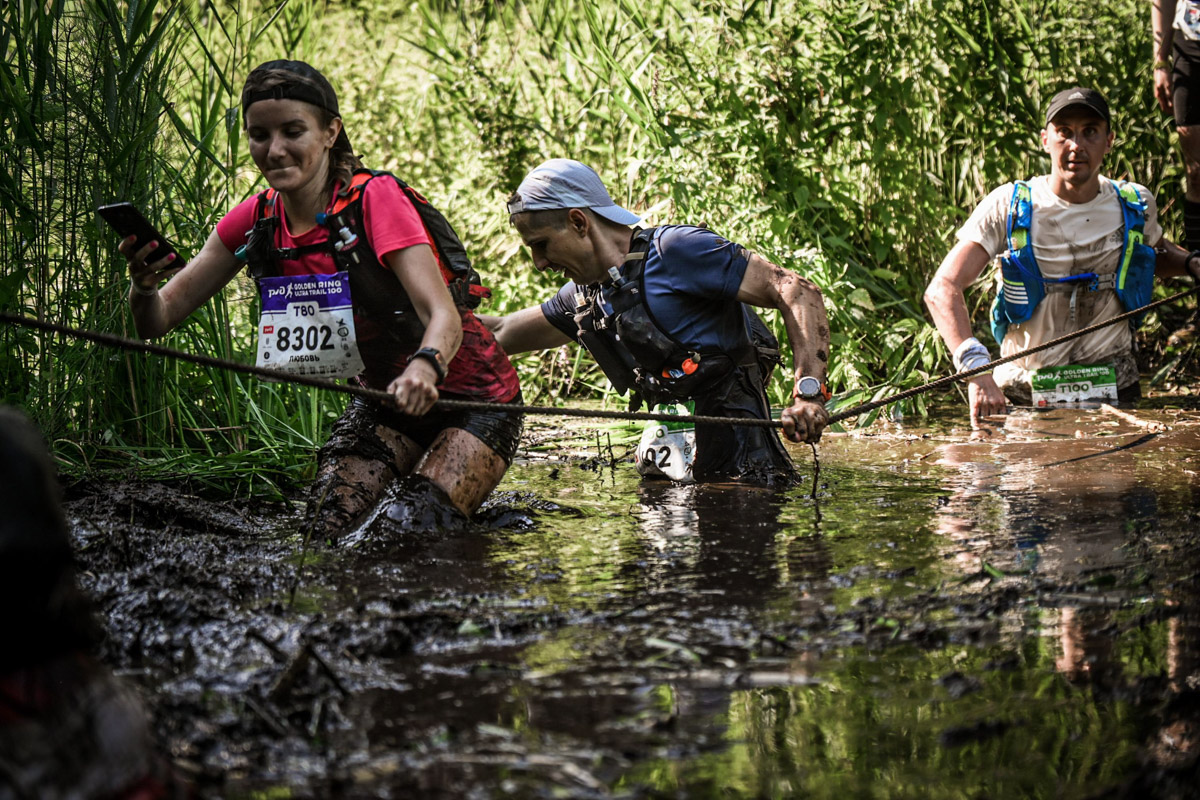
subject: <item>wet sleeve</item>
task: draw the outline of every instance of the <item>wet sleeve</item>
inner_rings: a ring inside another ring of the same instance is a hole
[[[573,281],[568,281],[555,296],[541,304],[542,311],[548,322],[573,340],[577,337],[578,327],[575,322],[574,316],[576,285]]]
[[[652,259],[670,271],[670,284],[675,292],[711,299],[715,297],[732,299],[736,297],[745,274],[749,254],[745,248],[706,229],[689,226],[666,226],[656,234],[654,242],[659,259]],[[651,261],[647,261],[647,269],[651,269]]]
[[[992,191],[975,209],[968,220],[956,233],[956,240],[974,242],[982,247],[992,259],[1007,249],[1007,217],[1014,187],[1014,183],[1008,183]]]
[[[236,252],[239,247],[246,243],[249,230],[253,227],[258,201],[258,194],[248,198],[229,211],[217,224],[217,232],[222,244],[232,252]]]
[[[431,244],[429,236],[413,203],[394,180],[386,176],[380,176],[368,182],[363,194],[363,213],[367,242],[385,267],[383,260],[387,254],[419,244]]]

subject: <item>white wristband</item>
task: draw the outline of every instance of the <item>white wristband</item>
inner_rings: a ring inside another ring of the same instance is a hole
[[[984,345],[975,338],[971,337],[963,341],[955,351],[953,355],[953,360],[956,372],[961,372],[976,369],[985,365],[991,361],[990,353]]]

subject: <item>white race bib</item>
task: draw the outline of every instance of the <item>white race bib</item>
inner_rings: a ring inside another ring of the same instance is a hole
[[[346,379],[359,374],[364,366],[356,341],[348,273],[343,271],[330,275],[287,276],[264,278],[259,281],[262,311],[259,327],[257,365],[294,374]]]
[[[1033,406],[1040,407],[1068,403],[1091,401],[1113,400],[1117,398],[1116,370],[1112,364],[1097,365],[1072,365],[1041,368],[1030,373]]]
[[[636,469],[641,476],[662,477],[675,481],[690,482],[694,480],[692,472],[695,455],[695,427],[689,422],[647,422],[636,451]],[[659,405],[652,410],[658,413],[688,415],[693,413],[694,404]]]

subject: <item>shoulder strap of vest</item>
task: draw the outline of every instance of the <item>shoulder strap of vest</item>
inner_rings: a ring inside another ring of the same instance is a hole
[[[607,294],[613,310],[613,317],[620,314],[637,304],[643,302],[641,294],[644,290],[643,280],[645,260],[656,229],[652,227],[645,229],[637,229],[632,236],[630,248],[623,260],[621,268],[622,288]]]
[[[337,192],[329,214],[337,214],[352,203],[360,201],[366,185],[370,180],[379,175],[390,174],[385,172],[365,169],[360,169],[353,173],[350,183]]]
[[[1022,250],[1030,244],[1030,232],[1032,220],[1032,195],[1031,186],[1028,181],[1019,180],[1014,182],[1014,186],[1007,219],[1007,233],[1009,249],[1013,251]]]
[[[255,211],[253,215],[253,224],[257,224],[260,220],[272,218],[277,216],[276,207],[278,192],[270,187],[256,195],[256,204]]]
[[[1135,185],[1127,181],[1111,181],[1117,192],[1124,216],[1127,236],[1129,232],[1135,230],[1140,232],[1144,230],[1145,219],[1147,204],[1142,198]]]
[[[621,272],[624,279],[630,281],[640,282],[645,264],[645,260],[652,243],[656,227],[637,229],[632,236],[630,248],[623,260]]]
[[[257,195],[252,227],[247,233],[247,242],[238,249],[235,255],[246,262],[249,274],[257,280],[278,274],[278,256],[275,246],[275,231],[279,223],[276,211],[276,200],[278,193],[273,189],[269,188]]]
[[[1116,285],[1119,293],[1125,291],[1134,252],[1138,245],[1144,245],[1144,229],[1147,204],[1141,197],[1136,187],[1127,181],[1112,181],[1117,193],[1122,210],[1125,232],[1123,247],[1117,272]]]
[[[630,249],[624,260],[627,263],[643,261],[652,242],[656,227],[649,227],[636,229],[632,237],[631,242]]]

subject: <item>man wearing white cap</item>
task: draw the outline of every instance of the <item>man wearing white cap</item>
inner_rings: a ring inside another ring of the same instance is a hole
[[[510,220],[531,250],[536,269],[560,271],[568,281],[551,300],[504,317],[484,319],[508,354],[555,347],[575,340],[586,346],[617,391],[634,390],[635,403],[692,400],[698,415],[769,419],[770,411],[764,389],[779,344],[746,304],[780,310],[794,358],[794,404],[781,413],[784,434],[794,442],[817,442],[827,421],[825,381],[830,335],[821,293],[813,283],[701,227],[672,225],[644,230],[632,228],[641,218],[615,204],[595,171],[576,160],[551,159],[531,171],[508,201]],[[697,425],[693,477],[697,480],[741,479],[767,483],[793,478],[795,468],[774,429],[728,425]]]
[[[1048,105],[1040,143],[1051,159],[1051,174],[1001,185],[983,200],[957,234],[958,242],[946,257],[925,292],[925,301],[958,371],[974,369],[992,360],[988,348],[973,336],[964,293],[994,258],[1000,260],[999,291],[992,309],[992,333],[1004,357],[1145,305],[1152,298],[1153,278],[1185,274],[1185,267],[1196,274],[1197,259],[1162,236],[1153,195],[1142,185],[1102,177],[1101,166],[1115,139],[1108,104],[1099,91],[1077,86],[1055,94]],[[981,419],[1006,413],[1006,398],[1023,405],[1094,399],[1135,400],[1140,394],[1132,325],[1117,323],[971,378],[968,392],[972,425],[978,427]]]

